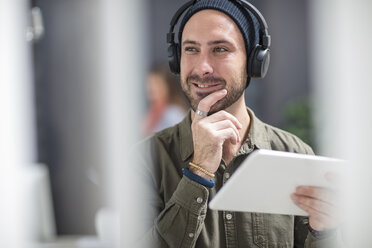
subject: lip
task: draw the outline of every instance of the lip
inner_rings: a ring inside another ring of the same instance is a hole
[[[219,84],[200,84],[192,83],[193,88],[198,92],[205,93],[211,93],[216,91],[219,90],[223,89],[223,85]],[[198,85],[202,85],[207,86],[209,87],[202,88],[198,87]]]

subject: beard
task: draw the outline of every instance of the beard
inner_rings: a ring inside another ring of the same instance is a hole
[[[193,82],[218,84],[222,86],[220,90],[224,89],[228,90],[226,96],[218,101],[213,105],[211,107],[208,113],[210,115],[215,113],[221,110],[223,110],[229,107],[234,103],[241,97],[244,92],[247,79],[244,74],[232,79],[229,86],[223,78],[210,76],[202,78],[199,76],[194,74],[187,77],[185,83],[183,79],[181,83],[184,92],[188,100],[193,111],[197,111],[196,110],[200,101],[211,93],[202,93],[198,92],[196,93],[192,93]]]

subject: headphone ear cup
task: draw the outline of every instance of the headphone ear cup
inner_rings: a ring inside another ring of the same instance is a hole
[[[252,52],[249,59],[248,70],[248,75],[249,77],[258,78],[264,78],[266,75],[269,67],[270,61],[270,50],[268,49],[263,49],[261,45],[257,45]]]
[[[169,65],[171,72],[175,74],[179,74],[180,72],[180,54],[179,47],[177,43],[171,42],[168,48],[168,59]]]

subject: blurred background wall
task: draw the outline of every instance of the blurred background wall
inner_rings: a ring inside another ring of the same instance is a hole
[[[94,233],[94,215],[102,204],[102,160],[100,149],[99,111],[102,100],[99,93],[101,72],[100,39],[100,1],[89,0],[69,1],[46,1],[40,0],[32,3],[41,8],[44,17],[45,33],[44,38],[34,45],[35,82],[36,92],[37,121],[39,161],[48,165],[50,172],[53,200],[58,233],[65,234]]]
[[[131,79],[127,70],[132,68],[127,64],[130,57],[136,60],[133,65],[140,62],[146,66],[140,71],[144,76],[139,75],[143,82],[147,71],[146,64],[141,57],[141,53],[136,53],[137,58],[130,53],[138,50],[129,42],[135,39],[138,33],[144,33],[144,25],[139,21],[146,20],[146,14],[137,22],[132,18],[133,23],[125,23],[127,14],[122,14],[123,18],[107,21],[107,15],[112,15],[113,7],[107,6],[116,4],[118,11],[127,7],[120,8],[125,2],[114,1],[106,2],[92,0],[64,1],[35,0],[30,4],[40,7],[43,14],[45,29],[45,36],[38,42],[34,44],[34,51],[35,87],[37,115],[38,161],[49,166],[57,232],[61,235],[76,234],[95,234],[95,215],[100,208],[104,207],[107,199],[104,187],[110,160],[105,153],[106,134],[103,128],[109,127],[101,120],[112,115],[107,108],[106,95],[112,80],[116,80],[115,75],[108,75],[107,71],[116,73],[114,66],[107,68],[117,53],[125,60],[114,61],[121,63],[124,68],[118,69],[128,74],[121,77],[129,80],[122,83],[123,87],[122,98],[129,97],[125,94],[138,95],[132,84],[139,85],[136,81]],[[114,32],[106,24],[121,27],[130,24],[133,28],[121,31],[126,33],[135,32],[130,39],[126,39],[117,34],[108,34]],[[123,48],[117,48],[113,55],[110,45],[123,39],[133,46],[128,48],[125,42],[121,43]],[[133,13],[145,11],[146,6],[138,2],[134,6],[142,6]],[[144,106],[139,104],[135,110],[142,114]],[[133,31],[136,24],[142,27],[138,30]],[[114,42],[107,40],[117,38]]]

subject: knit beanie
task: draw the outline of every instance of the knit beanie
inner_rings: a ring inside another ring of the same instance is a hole
[[[234,0],[201,0],[196,2],[193,6],[191,6],[185,14],[180,24],[178,38],[180,44],[182,40],[182,34],[184,27],[187,22],[193,15],[199,11],[207,9],[211,9],[215,10],[220,11],[229,16],[237,25],[241,32],[244,39],[247,57],[247,61],[250,54],[253,49],[259,42],[259,31],[260,25],[255,16],[247,9]]]

